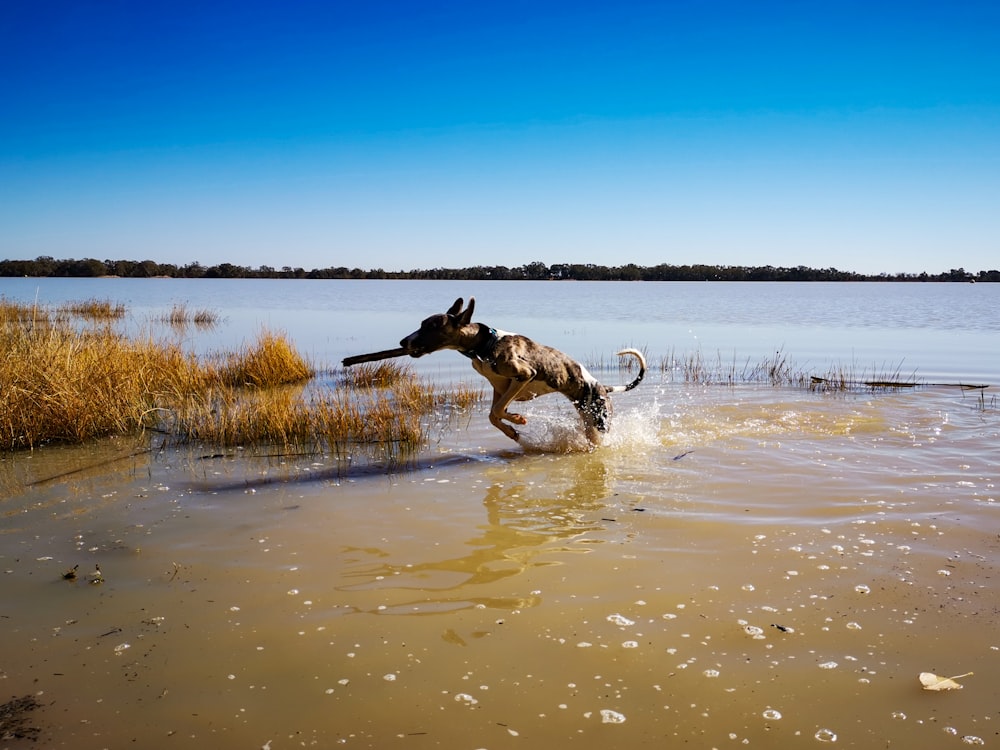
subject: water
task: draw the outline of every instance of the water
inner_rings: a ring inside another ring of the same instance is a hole
[[[303,350],[321,362],[337,364],[344,356],[393,347],[427,315],[445,310],[456,297],[477,297],[477,320],[531,336],[581,357],[607,356],[623,345],[642,347],[655,359],[673,352],[701,351],[706,358],[743,361],[785,352],[801,367],[823,371],[831,365],[901,369],[907,374],[918,373],[925,381],[962,379],[995,383],[1000,373],[1000,289],[996,284],[894,283],[697,283],[531,282],[421,282],[264,280],[0,279],[0,295],[13,299],[53,304],[91,298],[120,300],[128,305],[137,328],[179,303],[220,313],[226,322],[214,335],[200,336],[192,343],[198,348],[230,347],[266,326],[288,332]],[[468,371],[468,362],[458,357],[419,362],[420,366],[439,371],[452,366]]]
[[[525,405],[530,451],[490,428],[482,409],[436,433],[411,472],[341,476],[329,456],[244,457],[206,451],[148,452],[149,440],[126,438],[3,457],[0,463],[0,633],[4,645],[0,677],[9,697],[35,693],[43,705],[31,715],[45,747],[190,746],[241,747],[574,747],[753,746],[929,747],[997,743],[1000,702],[997,571],[998,453],[998,286],[982,284],[655,284],[54,280],[0,280],[0,295],[49,303],[90,297],[124,299],[137,329],[178,301],[218,311],[225,321],[212,332],[182,331],[192,349],[233,348],[264,325],[285,330],[320,364],[389,346],[458,296],[478,298],[476,319],[531,335],[590,361],[608,361],[623,344],[644,347],[652,363],[694,350],[728,361],[757,360],[780,350],[806,371],[839,365],[913,372],[926,383],[991,383],[984,395],[945,385],[882,393],[822,394],[794,387],[692,385],[654,366],[642,387],[618,397],[609,440],[596,452],[552,452],[573,442],[576,423],[567,402],[553,395]],[[475,378],[463,357],[446,351],[417,361],[423,373],[444,380]],[[925,692],[917,676],[926,670],[945,677],[974,671],[958,692]],[[99,563],[105,581],[94,585],[84,579]],[[74,563],[81,566],[76,582],[60,578]]]

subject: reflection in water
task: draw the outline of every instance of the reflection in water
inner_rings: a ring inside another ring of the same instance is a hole
[[[607,467],[597,454],[566,456],[562,460],[568,465],[566,486],[553,495],[539,494],[526,474],[531,474],[514,460],[503,470],[509,481],[495,481],[487,487],[483,501],[486,521],[477,528],[477,534],[463,544],[472,550],[463,555],[403,564],[382,562],[347,570],[342,575],[352,583],[338,588],[343,591],[390,589],[394,591],[419,591],[421,596],[374,609],[379,614],[429,614],[476,606],[504,609],[521,609],[539,604],[538,595],[516,597],[491,595],[475,588],[489,586],[525,572],[532,567],[556,564],[539,558],[553,553],[586,551],[581,547],[572,547],[571,542],[603,527],[592,516],[603,507],[609,493],[609,475]],[[343,552],[389,557],[391,553],[378,549],[360,550],[347,547]],[[521,461],[531,465],[532,459],[522,457]]]
[[[121,437],[97,441],[81,445],[57,445],[34,451],[0,455],[0,517],[12,518],[41,512],[79,514],[92,512],[103,504],[112,503],[119,499],[119,491],[123,484],[150,473],[155,451],[149,445],[148,438]],[[5,524],[0,533],[13,533],[16,528]]]

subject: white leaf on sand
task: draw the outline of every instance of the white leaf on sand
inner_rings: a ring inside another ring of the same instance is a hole
[[[956,680],[975,674],[972,672],[952,677],[941,677],[929,672],[922,672],[919,677],[924,689],[934,691],[962,689],[963,685],[957,682]]]

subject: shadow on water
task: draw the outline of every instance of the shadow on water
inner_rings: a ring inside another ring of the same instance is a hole
[[[421,473],[433,470],[452,469],[467,465],[504,461],[519,456],[517,452],[504,450],[490,453],[474,454],[454,454],[441,457],[417,457],[386,462],[342,459],[330,468],[277,476],[267,476],[225,481],[201,481],[184,483],[183,487],[194,493],[204,494],[254,490],[277,485],[311,484],[363,480]],[[223,454],[208,455],[199,460],[216,460],[234,458]],[[269,458],[285,458],[282,456],[272,456]]]

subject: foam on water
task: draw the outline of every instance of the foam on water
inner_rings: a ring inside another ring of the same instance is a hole
[[[527,425],[518,428],[520,434],[519,443],[527,452],[552,453],[566,453],[587,452],[594,449],[584,435],[580,418],[574,411],[563,410],[556,412],[539,410],[535,413],[526,413]],[[615,451],[645,449],[661,446],[660,429],[662,422],[658,403],[654,400],[640,407],[618,409],[613,413],[608,432],[604,434],[600,449]]]

